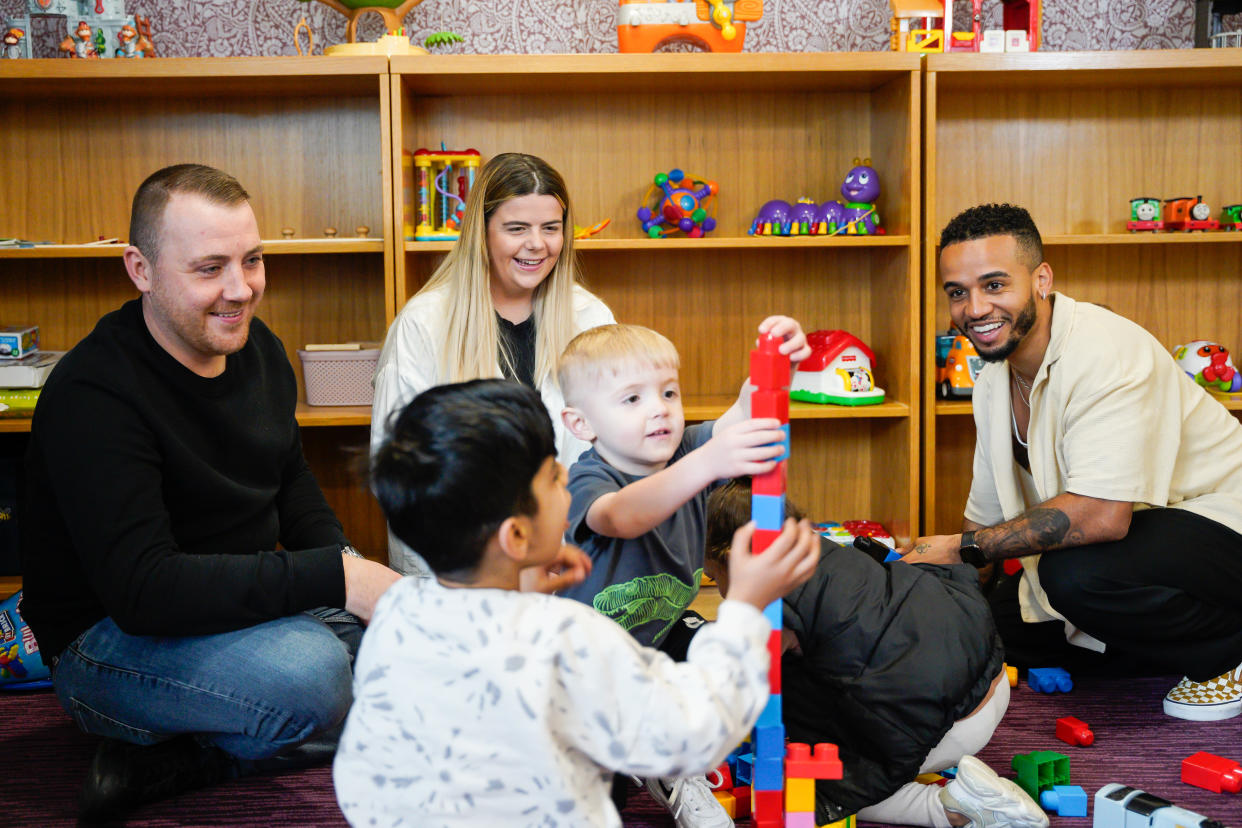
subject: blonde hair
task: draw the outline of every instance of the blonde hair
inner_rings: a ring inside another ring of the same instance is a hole
[[[574,256],[572,214],[567,187],[559,173],[539,157],[518,153],[503,153],[484,163],[468,196],[459,239],[419,293],[445,288],[450,291],[446,311],[446,338],[439,355],[439,374],[444,383],[502,376],[497,369],[498,357],[514,376],[512,357],[502,346],[490,288],[491,259],[488,244],[487,224],[498,207],[511,199],[527,195],[553,195],[563,208],[563,246],[552,271],[535,290],[532,302],[536,333],[534,379],[536,388],[554,371],[557,357],[574,333],[573,289],[578,277]]]
[[[609,369],[614,375],[626,367],[641,364],[678,370],[680,366],[678,353],[673,343],[660,333],[642,326],[626,324],[608,324],[583,331],[572,339],[559,359],[557,369],[558,381],[567,403],[573,406],[576,392],[580,394],[586,381],[596,379]]]

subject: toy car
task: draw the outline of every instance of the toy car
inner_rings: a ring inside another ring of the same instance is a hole
[[[1215,219],[1211,218],[1211,207],[1202,201],[1202,195],[1193,197],[1183,197],[1164,200],[1167,207],[1165,222],[1165,228],[1169,230],[1195,231],[1218,230],[1221,224]]]
[[[940,395],[945,398],[962,397],[972,397],[976,380],[984,364],[984,360],[978,354],[974,346],[966,336],[952,331],[936,335],[937,384]]]

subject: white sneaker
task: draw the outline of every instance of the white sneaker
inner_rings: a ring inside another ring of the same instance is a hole
[[[671,813],[678,828],[733,828],[734,823],[724,808],[712,793],[704,776],[671,779],[648,778],[643,782],[649,793]]]
[[[973,756],[964,756],[958,766],[958,775],[940,790],[939,798],[946,811],[959,814],[970,820],[969,828],[1047,828],[1050,820],[1030,796],[1011,780],[1000,777],[984,763]]]
[[[1242,713],[1242,665],[1206,682],[1194,682],[1184,677],[1166,696],[1163,702],[1164,712],[1171,716],[1194,721],[1214,721],[1232,718]]]

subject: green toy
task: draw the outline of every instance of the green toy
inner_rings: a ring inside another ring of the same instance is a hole
[[[464,38],[456,33],[449,31],[439,31],[430,35],[425,39],[423,44],[425,48],[429,49],[442,46],[448,46],[455,43],[464,42]]]
[[[1059,785],[1068,785],[1070,781],[1070,760],[1065,755],[1049,751],[1034,751],[1029,753],[1014,755],[1010,766],[1018,773],[1016,783],[1035,800],[1039,800],[1040,793]]]

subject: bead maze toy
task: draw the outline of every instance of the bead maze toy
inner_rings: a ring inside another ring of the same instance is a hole
[[[1236,370],[1228,350],[1224,345],[1206,340],[1195,340],[1183,345],[1176,345],[1172,352],[1175,362],[1186,374],[1198,384],[1211,391],[1230,393],[1242,391],[1242,374]]]
[[[782,720],[781,681],[781,653],[782,603],[779,598],[765,608],[764,615],[772,628],[769,637],[770,668],[769,672],[770,696],[753,733],[754,758],[751,777],[752,823],[757,828],[779,828],[790,825],[814,825],[815,779],[840,779],[843,771],[835,745],[824,743],[813,747],[800,743],[785,744],[785,730]],[[789,407],[791,368],[789,357],[779,353],[780,338],[765,334],[750,355],[750,381],[755,387],[751,400],[751,416],[778,418],[784,431],[783,450],[773,471],[752,478],[752,518],[756,524],[752,545],[752,554],[763,553],[779,534],[784,523],[786,462],[790,452]]]
[[[407,188],[417,190],[417,225],[412,227],[406,221],[403,234],[406,240],[430,241],[435,240],[456,240],[460,234],[460,226],[466,200],[481,162],[481,153],[473,149],[458,151],[435,151],[421,148],[410,154],[403,154],[403,172],[407,178]],[[405,203],[409,204],[412,200],[407,196]]]
[[[619,0],[617,19],[618,50],[623,53],[644,53],[655,52],[670,44],[689,44],[709,52],[741,52],[745,37],[746,22],[760,20],[763,12],[763,0]]]
[[[660,238],[679,231],[685,233],[688,238],[701,238],[716,227],[715,210],[715,199],[719,189],[716,182],[689,176],[680,169],[674,169],[667,173],[658,173],[643,197],[644,205],[638,209],[637,216],[644,234],[652,238]]]

